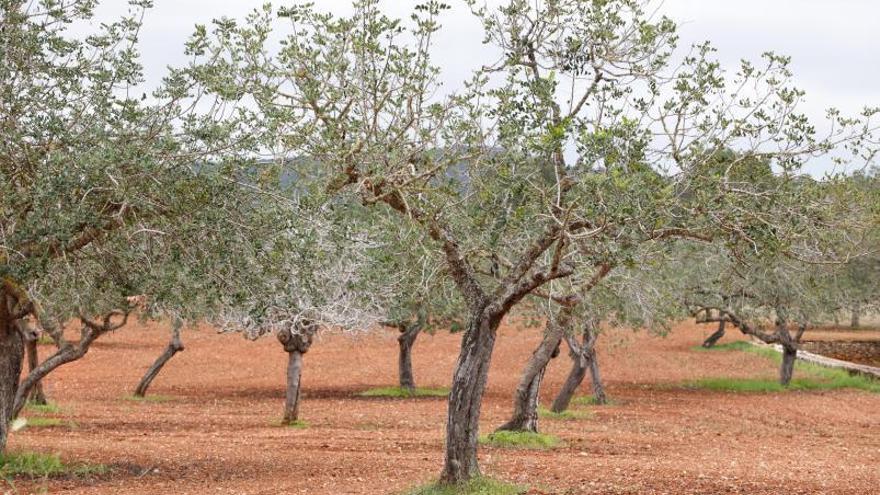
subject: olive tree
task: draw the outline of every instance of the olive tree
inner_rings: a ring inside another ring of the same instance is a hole
[[[231,182],[199,166],[199,162],[234,159],[234,150],[246,145],[249,135],[235,130],[240,121],[233,108],[210,108],[197,116],[190,111],[199,97],[197,89],[172,72],[158,90],[147,95],[138,89],[143,82],[136,46],[141,18],[150,1],[132,1],[130,14],[80,35],[73,27],[86,28],[97,2],[89,0],[31,2],[10,0],[0,2],[0,173],[0,435],[0,452],[6,447],[9,420],[20,410],[31,387],[55,367],[83,356],[94,340],[124,324],[132,311],[129,297],[149,294],[154,309],[184,306],[196,309],[196,291],[168,289],[175,279],[195,271],[170,270],[166,263],[180,257],[206,229],[195,219],[207,219],[206,211],[218,209]],[[30,316],[57,341],[57,352],[38,365],[20,385],[19,380],[24,352],[20,321]],[[75,320],[82,325],[79,342],[65,341],[62,324]]]
[[[257,11],[244,24],[222,18],[212,34],[201,28],[192,44],[200,47],[206,69],[201,75],[220,91],[243,92],[254,101],[275,140],[271,149],[280,155],[305,157],[321,166],[309,174],[323,183],[327,195],[355,195],[363,204],[424,231],[424,244],[444,260],[445,273],[463,299],[465,324],[449,400],[442,484],[457,484],[478,475],[477,444],[480,408],[499,324],[520,302],[560,279],[596,270],[611,252],[615,263],[627,263],[640,245],[686,238],[762,247],[786,234],[771,227],[780,219],[764,214],[762,205],[779,192],[738,181],[707,166],[719,152],[733,148],[743,156],[762,156],[786,183],[808,159],[840,147],[856,153],[872,141],[859,138],[872,131],[873,110],[849,120],[832,113],[836,123],[829,136],[821,136],[797,110],[801,93],[791,86],[788,59],[768,53],[760,65],[745,63],[733,77],[724,73],[707,43],[675,59],[676,30],[672,20],[650,14],[648,2],[628,0],[602,2],[510,0],[497,10],[467,4],[485,29],[485,41],[500,53],[460,87],[445,94],[438,92],[440,71],[430,57],[444,4],[433,1],[417,6],[409,24],[384,16],[375,0],[361,0],[347,18],[322,13],[307,5]],[[451,171],[467,178],[469,186],[464,200]],[[275,29],[284,34],[277,50],[268,40]]]

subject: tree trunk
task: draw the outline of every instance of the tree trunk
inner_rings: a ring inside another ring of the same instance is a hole
[[[166,348],[144,375],[134,392],[134,397],[145,397],[148,389],[153,381],[172,357],[185,349],[180,337],[180,330],[183,323],[182,320],[176,319],[172,324],[172,336]]]
[[[313,341],[314,335],[318,327],[309,321],[298,324],[295,331],[288,329],[280,331],[277,336],[289,356],[287,372],[287,389],[282,424],[293,425],[298,421],[299,403],[301,392],[301,377],[303,356],[309,349]]]
[[[569,347],[569,355],[572,361],[572,366],[567,378],[551,407],[551,411],[558,413],[564,412],[568,408],[573,397],[586,375],[587,368],[580,352],[580,347],[573,336],[567,336],[565,339]]]
[[[608,401],[604,388],[604,385],[600,375],[598,361],[594,344],[586,352],[585,357],[589,365],[591,376],[593,392],[595,404],[600,405],[606,405]]]
[[[550,360],[558,355],[560,343],[565,331],[565,326],[552,319],[548,322],[543,339],[532,355],[527,363],[514,396],[514,409],[512,417],[508,422],[498,427],[496,431],[513,431],[538,432],[538,411],[540,386]]]
[[[718,329],[713,333],[703,342],[702,347],[707,348],[712,348],[725,334],[725,323],[727,323],[723,320],[719,322]]]
[[[289,352],[289,359],[287,371],[287,387],[284,411],[283,424],[291,425],[298,421],[298,409],[300,394],[300,383],[302,367],[302,361],[303,353],[297,351]]]
[[[463,335],[461,347],[454,373],[448,403],[444,465],[439,482],[446,485],[460,485],[480,475],[477,456],[479,421],[482,398],[485,389],[497,331],[502,315],[487,313],[483,307],[470,316],[466,330]]]
[[[566,381],[553,403],[551,410],[558,413],[567,410],[578,387],[586,376],[586,371],[590,370],[593,394],[596,404],[606,404],[607,400],[600,374],[595,345],[598,338],[598,333],[595,329],[595,321],[586,321],[583,332],[583,341],[580,345],[574,336],[566,336],[566,341],[570,350],[569,354],[572,360],[572,368]]]
[[[783,355],[780,370],[780,384],[786,387],[790,384],[793,375],[793,371],[797,355],[797,347],[789,345],[783,344]]]
[[[29,373],[33,372],[39,365],[38,350],[38,343],[36,338],[32,338],[27,340],[26,349]],[[42,382],[40,381],[35,384],[28,398],[28,402],[39,405],[46,405],[48,402],[43,389]]]
[[[852,308],[851,317],[851,322],[850,326],[854,329],[860,328],[860,323],[861,307],[859,303],[855,303]]]
[[[398,361],[399,375],[399,384],[402,389],[414,392],[416,387],[412,365],[412,349],[417,338],[423,327],[419,322],[405,326],[398,339],[399,347],[399,357]]]
[[[14,407],[16,395],[18,391],[20,377],[25,350],[22,336],[14,322],[9,316],[7,309],[6,297],[4,295],[0,300],[0,326],[0,454],[5,453],[10,423],[14,416]]]

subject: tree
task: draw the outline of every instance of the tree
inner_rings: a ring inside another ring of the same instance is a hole
[[[222,220],[227,192],[236,189],[227,179],[198,164],[213,159],[236,160],[238,150],[247,146],[249,133],[236,130],[240,119],[217,106],[197,116],[192,110],[199,100],[197,89],[172,73],[150,97],[136,90],[143,82],[136,46],[142,15],[149,1],[133,1],[128,15],[94,29],[89,35],[77,35],[70,26],[91,20],[96,1],[41,2],[0,1],[0,118],[3,122],[0,149],[0,415],[0,453],[6,448],[9,421],[22,408],[29,391],[53,368],[84,356],[95,339],[123,325],[130,314],[129,296],[150,294],[150,313],[183,306],[187,312],[198,312],[196,285],[175,283],[199,278],[194,266],[173,264],[198,249],[217,247],[211,242],[195,247],[192,239],[204,239],[204,225],[197,220],[216,219],[211,232],[225,232],[233,224]],[[57,352],[43,361],[19,384],[24,348],[19,321],[32,316],[56,342]],[[64,341],[61,323],[75,319],[82,324],[79,343]]]
[[[485,28],[486,39],[503,57],[480,70],[458,91],[447,97],[436,96],[439,70],[431,64],[430,54],[443,4],[432,1],[417,7],[409,25],[383,15],[374,0],[361,0],[350,17],[338,18],[301,5],[279,11],[289,33],[277,51],[266,43],[275,23],[271,9],[257,11],[242,24],[222,18],[211,34],[201,27],[190,45],[199,47],[205,83],[220,92],[245,89],[276,138],[271,149],[280,155],[306,157],[321,169],[297,176],[312,178],[329,195],[352,195],[383,214],[393,214],[425,233],[425,245],[445,261],[445,273],[464,301],[466,322],[449,398],[442,484],[459,484],[479,474],[476,452],[481,402],[499,323],[521,301],[557,280],[595,270],[612,252],[615,262],[628,263],[639,245],[688,238],[758,246],[778,242],[787,232],[771,228],[779,219],[764,215],[762,204],[785,191],[767,190],[709,170],[706,164],[726,149],[768,160],[786,183],[806,160],[841,145],[853,151],[871,141],[857,139],[873,130],[870,110],[858,119],[839,118],[830,136],[820,136],[796,108],[801,93],[791,86],[788,59],[768,53],[760,67],[744,62],[737,76],[726,78],[709,45],[700,45],[674,66],[675,26],[670,20],[646,14],[645,2],[630,0],[586,3],[572,0],[545,2],[510,1],[496,11],[468,3]],[[465,176],[469,185],[465,201],[452,175]]]

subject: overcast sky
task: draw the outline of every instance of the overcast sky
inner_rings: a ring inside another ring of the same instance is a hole
[[[847,112],[858,112],[864,105],[880,106],[880,0],[664,0],[661,11],[679,23],[682,46],[710,39],[719,50],[718,54],[725,66],[735,71],[740,58],[756,59],[766,50],[793,56],[793,66],[799,87],[808,91],[804,109],[812,118],[821,119],[826,107],[835,106]],[[150,87],[160,80],[167,65],[184,65],[183,44],[196,23],[210,24],[211,19],[222,16],[242,18],[254,8],[263,4],[265,0],[155,0],[155,6],[147,15],[141,38],[141,51]],[[444,70],[444,80],[447,86],[456,87],[476,67],[487,62],[487,53],[480,49],[481,32],[479,24],[462,8],[463,0],[446,0],[456,7],[442,18],[444,29],[438,40],[435,60]],[[104,0],[97,20],[107,20],[126,10],[126,2],[122,0]],[[389,14],[405,17],[417,0],[383,0]],[[317,7],[341,14],[350,11],[351,0],[316,0]],[[274,1],[274,5],[290,5],[292,1]]]

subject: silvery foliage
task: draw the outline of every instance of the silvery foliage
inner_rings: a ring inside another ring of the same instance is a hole
[[[224,18],[198,29],[190,45],[199,57],[200,81],[218,93],[252,100],[271,138],[264,146],[281,157],[307,156],[320,166],[303,172],[296,160],[285,161],[291,169],[315,182],[326,195],[353,194],[363,203],[396,213],[424,231],[418,249],[429,248],[448,265],[445,272],[469,304],[490,295],[507,309],[532,291],[552,281],[609,264],[616,268],[642,263],[639,246],[679,238],[716,242],[740,254],[797,247],[807,253],[816,215],[830,205],[812,198],[798,171],[810,160],[871,163],[876,157],[876,108],[851,118],[829,110],[829,131],[822,136],[798,109],[804,93],[794,86],[788,58],[767,52],[758,63],[744,61],[735,73],[725,72],[708,43],[680,52],[674,23],[657,12],[653,2],[630,0],[600,2],[511,0],[498,10],[467,2],[485,29],[485,39],[499,54],[459,88],[440,92],[440,70],[430,56],[446,5],[433,1],[417,6],[410,21],[384,17],[376,0],[354,1],[354,14],[345,18],[323,13],[311,5],[259,9],[243,23]],[[765,182],[750,174],[757,160],[778,180]],[[784,197],[788,211],[764,207]],[[280,46],[269,39],[280,32]]]
[[[179,72],[172,71],[158,89],[148,94],[137,55],[138,34],[149,0],[131,1],[129,14],[115,21],[91,27],[97,0],[31,1],[8,0],[0,3],[0,114],[4,123],[0,141],[0,274],[6,283],[23,288],[45,317],[65,321],[73,316],[103,314],[116,309],[128,310],[128,296],[147,295],[148,309],[198,314],[211,306],[214,293],[202,290],[208,278],[202,267],[188,262],[218,247],[214,241],[239,228],[231,220],[241,200],[236,187],[215,173],[220,164],[236,162],[252,144],[235,108],[218,106]]]

